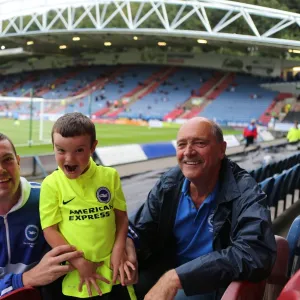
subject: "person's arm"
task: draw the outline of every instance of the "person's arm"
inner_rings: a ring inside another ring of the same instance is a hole
[[[53,248],[63,245],[69,245],[68,243],[62,235],[58,230],[58,225],[56,224],[46,228],[43,230],[44,236],[48,244]]]
[[[61,265],[61,263],[72,258],[81,257],[82,253],[78,251],[72,246],[61,246],[55,248],[48,252],[36,266],[30,270],[23,273],[15,274],[9,274],[5,275],[3,279],[0,280],[0,297],[15,290],[19,288],[26,287],[36,287],[46,285],[52,282],[58,278],[66,274],[74,268],[70,265]]]
[[[128,221],[127,212],[116,209],[114,209],[115,214],[116,226],[116,236],[114,245],[114,249],[116,247],[121,249],[123,252],[125,248],[125,246],[128,230]]]
[[[270,213],[267,207],[266,202],[267,197],[260,189],[251,177],[243,183],[243,187],[240,191],[241,195],[232,205],[232,222],[231,245],[223,250],[213,252],[193,260],[175,269],[186,295],[191,295],[211,292],[219,288],[226,287],[230,282],[243,280],[254,281],[261,281],[269,276],[276,257],[276,244],[274,235],[271,228]]]
[[[123,265],[124,261],[122,260],[124,256],[126,239],[127,238],[128,226],[128,221],[127,212],[116,209],[114,209],[115,214],[116,230],[116,234],[114,246],[112,251],[111,260],[111,266],[113,270],[113,282],[114,284],[116,280],[118,275],[119,269],[120,267],[120,272],[121,282],[124,283],[124,267]]]
[[[116,229],[114,245],[112,250],[111,259],[111,267],[113,270],[113,283],[115,283],[119,272],[120,273],[121,283],[124,284],[124,262],[125,246],[128,229],[128,220],[126,203],[124,195],[122,188],[121,181],[118,172],[114,170],[112,179],[114,186],[114,194],[113,203],[115,218]]]

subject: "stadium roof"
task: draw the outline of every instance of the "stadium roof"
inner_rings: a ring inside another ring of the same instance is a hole
[[[163,41],[170,47],[178,49],[187,48],[205,52],[213,51],[222,47],[233,47],[242,51],[250,51],[253,47],[263,49],[271,46],[277,48],[279,52],[286,52],[289,48],[300,49],[300,14],[224,0],[91,0],[0,0],[0,44],[5,45],[6,49],[18,47],[23,47],[26,53],[40,55],[69,53],[76,54],[85,51],[109,51],[117,49],[126,51],[126,48],[140,48],[157,46],[158,42]],[[206,39],[208,44],[197,44],[198,39]],[[103,45],[106,41],[112,44],[109,49]],[[287,28],[291,33],[295,32],[294,36],[286,35]],[[81,40],[73,41],[72,37],[79,37]],[[58,49],[61,45],[66,45],[66,49]]]

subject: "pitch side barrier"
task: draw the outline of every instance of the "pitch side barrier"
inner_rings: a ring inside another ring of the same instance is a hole
[[[102,147],[97,148],[94,154],[94,159],[96,162],[105,166],[118,166],[133,163],[143,162],[155,159],[170,157],[174,157],[176,154],[176,141],[142,144],[136,144]],[[53,171],[57,166],[53,153],[50,154],[37,156],[24,156],[21,160],[21,169],[22,175],[31,178],[43,178]],[[227,135],[223,137],[227,143],[227,150],[226,154],[229,156],[244,152],[244,144],[243,146],[235,135]],[[248,147],[246,151],[251,151],[256,150],[258,146],[263,148],[283,145],[287,144],[285,139],[277,140],[272,140],[270,141],[268,137],[266,142],[261,142],[255,145]]]
[[[168,142],[155,143],[141,144],[135,144],[101,147],[97,148],[94,155],[94,159],[96,162],[105,166],[115,166],[132,163],[167,157],[171,157],[176,155],[176,141],[172,141]],[[53,153],[48,155],[32,156],[24,156],[21,160],[21,168],[22,176],[30,177],[43,178],[53,171],[57,166]],[[229,148],[240,147],[240,143],[234,135],[229,135],[224,137]]]

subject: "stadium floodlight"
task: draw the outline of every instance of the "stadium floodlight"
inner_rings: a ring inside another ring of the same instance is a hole
[[[158,42],[158,46],[163,47],[167,45],[167,43],[165,42]]]

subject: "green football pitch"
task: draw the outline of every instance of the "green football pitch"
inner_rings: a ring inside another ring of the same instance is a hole
[[[176,139],[178,128],[149,128],[145,126],[124,125],[108,124],[95,124],[97,133],[98,145],[100,146],[107,146],[125,144],[138,144],[155,142],[170,141]],[[43,142],[39,141],[40,125],[39,121],[33,121],[32,126],[32,144],[29,148],[28,143],[30,135],[30,121],[20,120],[18,124],[14,120],[8,119],[0,119],[0,132],[6,134],[13,142],[16,146],[19,155],[38,155],[53,152],[51,142],[51,130],[54,122],[48,121],[43,122]],[[240,134],[240,131],[228,129],[224,129],[223,134]]]

